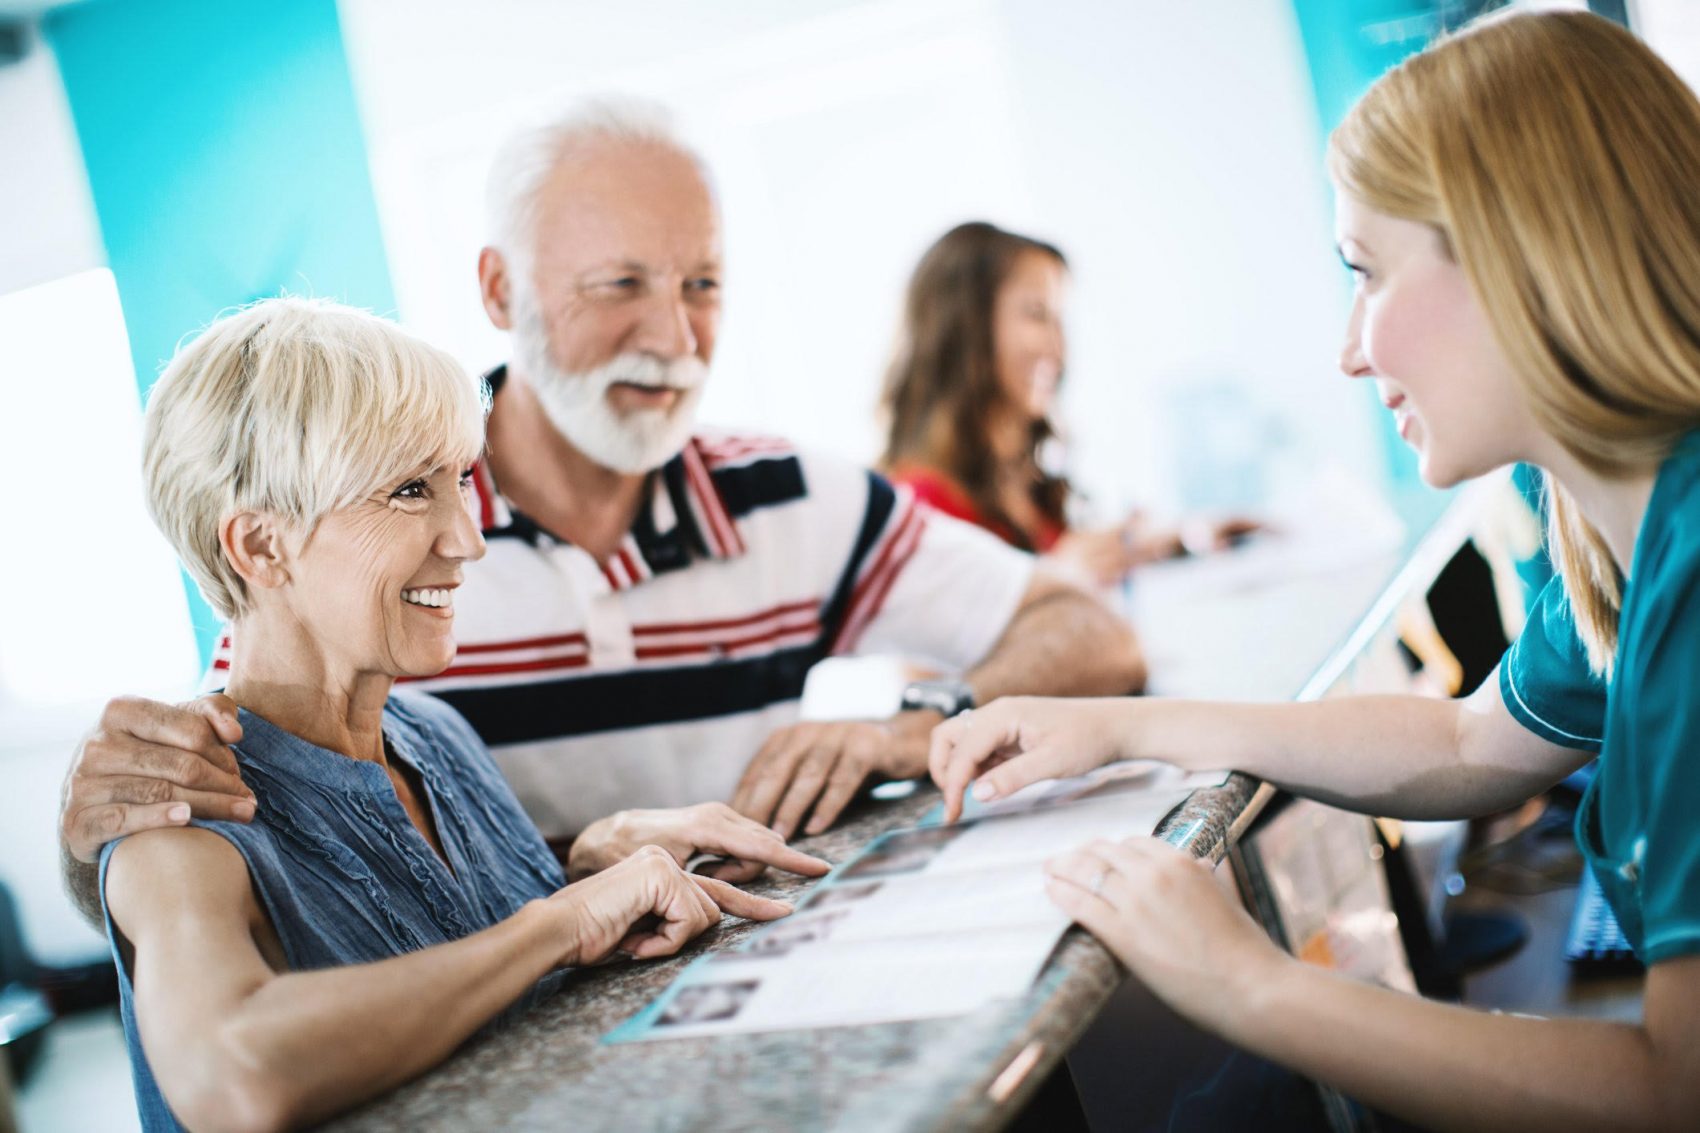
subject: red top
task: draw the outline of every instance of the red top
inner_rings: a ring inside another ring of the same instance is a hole
[[[1012,528],[981,513],[963,487],[955,480],[939,470],[919,465],[904,464],[891,471],[888,476],[893,483],[908,487],[919,501],[942,513],[965,521],[987,530],[1012,545],[1022,546],[1023,541]],[[1040,553],[1048,552],[1065,532],[1063,526],[1042,519],[1038,530],[1028,533],[1033,549]]]

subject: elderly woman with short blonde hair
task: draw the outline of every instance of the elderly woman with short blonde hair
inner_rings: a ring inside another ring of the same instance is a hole
[[[252,824],[203,821],[133,835],[105,849],[101,893],[121,978],[123,1020],[145,1129],[280,1128],[324,1118],[431,1068],[488,1021],[544,992],[552,973],[623,950],[641,958],[669,954],[728,912],[767,920],[788,907],[682,871],[671,855],[651,847],[571,887],[468,724],[438,700],[393,692],[396,679],[437,673],[454,657],[454,591],[484,545],[465,503],[470,466],[483,446],[482,391],[453,359],[372,315],[325,303],[281,298],[256,304],[218,321],[179,353],[154,389],[147,414],[144,451],[149,509],[210,602],[235,628],[227,692],[239,707],[242,738],[232,748],[257,806]]]

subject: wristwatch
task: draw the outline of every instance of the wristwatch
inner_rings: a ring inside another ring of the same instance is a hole
[[[902,692],[901,710],[932,710],[938,712],[947,719],[967,711],[975,706],[973,689],[965,682],[958,680],[925,680],[908,683]]]

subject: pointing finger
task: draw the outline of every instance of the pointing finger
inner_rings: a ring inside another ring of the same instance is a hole
[[[831,863],[793,848],[773,836],[771,831],[762,827],[762,834],[757,834],[739,829],[728,830],[713,848],[742,863],[759,863],[804,876],[820,876],[830,871]]]
[[[755,895],[713,878],[696,876],[691,879],[724,912],[750,920],[767,921],[790,915],[794,907],[787,903]]]

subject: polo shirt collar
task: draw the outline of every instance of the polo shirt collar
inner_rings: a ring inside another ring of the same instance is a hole
[[[745,554],[746,543],[705,458],[700,439],[693,436],[680,452],[646,478],[646,501],[615,553],[597,565],[615,590],[629,589],[653,577],[689,566],[695,560],[730,560]],[[501,496],[485,460],[481,460],[475,472],[482,524],[488,535],[516,535],[534,543],[539,535],[555,538]],[[504,364],[485,376],[493,397],[499,393],[508,375]]]

